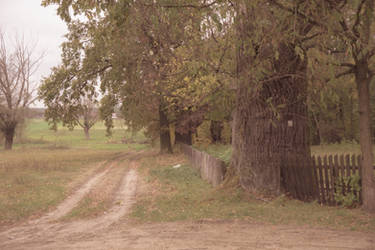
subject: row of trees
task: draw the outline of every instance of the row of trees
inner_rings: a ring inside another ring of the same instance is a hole
[[[372,0],[347,1],[335,0],[300,1],[269,0],[265,1],[195,0],[172,1],[168,0],[121,0],[117,1],[43,0],[44,5],[58,4],[58,13],[68,25],[67,41],[63,45],[62,62],[42,84],[39,93],[48,108],[47,117],[51,122],[68,121],[74,110],[79,109],[83,98],[96,99],[99,88],[103,97],[101,102],[103,115],[109,128],[113,125],[110,116],[118,104],[128,124],[133,130],[145,127],[151,136],[159,135],[161,152],[172,152],[170,130],[175,127],[176,139],[191,144],[191,135],[207,116],[213,121],[232,120],[232,138],[233,152],[231,165],[239,177],[241,186],[247,190],[270,195],[278,195],[282,189],[280,178],[280,164],[296,158],[306,162],[310,156],[309,120],[313,125],[317,140],[322,140],[324,128],[321,122],[328,113],[321,110],[333,108],[328,101],[322,106],[321,97],[330,99],[326,92],[322,96],[321,91],[331,85],[350,89],[350,95],[342,94],[340,103],[352,102],[351,111],[357,104],[360,134],[360,142],[363,158],[363,191],[364,209],[375,211],[375,184],[372,166],[373,162],[370,119],[370,85],[374,72],[372,67],[375,53],[374,30],[374,4]]]

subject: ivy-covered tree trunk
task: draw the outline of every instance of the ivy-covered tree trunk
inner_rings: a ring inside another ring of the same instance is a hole
[[[159,107],[159,116],[160,132],[159,130],[160,136],[160,152],[163,153],[173,153],[170,135],[169,128],[169,123],[168,118],[165,112],[164,108],[162,104],[160,104]]]
[[[183,143],[188,145],[192,145],[192,134],[190,130],[188,131],[183,133],[183,132],[176,131],[176,132],[175,136],[176,142]]]
[[[211,139],[213,143],[217,143],[221,142],[222,138],[221,139],[223,127],[223,121],[217,121],[211,120],[210,125],[210,131]]]
[[[254,59],[254,55],[249,48],[250,31],[255,28],[249,17],[254,13],[247,13],[252,10],[247,8],[246,1],[242,1],[238,6],[238,20],[237,27],[240,43],[237,50],[237,81],[236,108],[234,122],[232,164],[239,176],[240,184],[245,190],[266,195],[278,195],[281,190],[281,166],[296,161],[305,162],[310,160],[307,108],[306,102],[307,92],[306,74],[307,70],[307,62],[296,53],[295,44],[289,43],[280,43],[277,49],[279,56],[272,61],[272,70],[269,77],[264,77],[256,82],[251,74],[251,64]],[[260,53],[256,49],[254,53]]]
[[[4,134],[5,140],[4,149],[6,150],[10,150],[12,149],[14,137],[15,133],[16,125],[12,125],[4,129]]]
[[[371,212],[375,212],[375,183],[373,165],[372,139],[371,135],[370,116],[370,99],[369,92],[370,78],[368,78],[368,67],[367,62],[363,61],[364,62],[358,62],[356,70],[355,75],[359,98],[359,108],[360,144],[362,155],[362,186],[363,208],[367,211]]]

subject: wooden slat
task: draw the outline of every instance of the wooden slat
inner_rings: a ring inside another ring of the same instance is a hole
[[[325,188],[326,202],[327,204],[331,204],[330,195],[329,196],[330,191],[329,178],[328,165],[327,158],[326,154],[323,159],[324,159],[324,178]]]
[[[345,171],[347,179],[349,176],[350,178],[350,156],[351,155],[347,154],[345,156]],[[346,193],[349,193],[351,191],[350,184],[348,185],[346,185],[345,190],[346,188]]]
[[[322,204],[321,198],[319,190],[319,188],[318,173],[316,159],[314,155],[311,159],[311,164],[313,176],[314,187],[313,192],[314,192],[314,196],[317,200],[318,199],[319,204]]]
[[[357,156],[358,166],[358,171],[360,178],[360,184],[361,186],[362,178],[362,156],[360,155]],[[362,188],[359,193],[360,199],[360,203],[364,202],[363,201],[362,192]]]
[[[340,156],[339,160],[340,159],[339,163],[340,161],[340,176],[341,180],[345,177],[345,172],[344,167],[345,169],[344,155],[340,155]],[[342,181],[341,181],[342,183],[341,184],[343,188],[342,189],[342,195],[346,195],[345,194],[344,182]]]
[[[317,161],[318,159],[318,163],[317,166],[319,170],[319,192],[321,196],[321,201],[324,205],[326,202],[325,193],[323,180],[323,172],[322,161],[320,156],[318,156]]]
[[[346,161],[345,167],[346,177],[350,177],[351,173],[350,175],[350,156],[351,155],[347,154],[345,156],[345,163]]]
[[[358,174],[358,163],[356,155],[353,154],[351,157],[352,166],[351,167],[351,175],[355,176],[356,175]],[[360,194],[361,193],[357,192],[355,194],[359,199],[360,201]]]
[[[334,166],[333,159],[332,155],[329,155],[328,159],[329,165],[329,178],[330,188],[329,190],[331,203],[329,204],[334,205],[336,204],[334,197],[334,186],[335,181],[334,172]]]
[[[336,193],[337,192],[336,187],[337,184],[340,180],[340,169],[339,158],[337,154],[335,155],[334,156],[334,160],[333,158],[334,164],[334,168],[332,169],[334,169],[333,173],[334,171],[334,180],[333,185],[334,193]],[[337,204],[336,202],[335,200],[335,204]]]

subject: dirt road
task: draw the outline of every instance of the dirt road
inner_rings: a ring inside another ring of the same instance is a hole
[[[121,163],[115,161],[101,172],[94,175],[53,211],[40,218],[15,227],[8,228],[0,232],[0,249],[178,249],[182,250],[193,249],[303,249],[375,249],[375,233],[362,233],[346,231],[337,231],[322,229],[285,226],[278,226],[243,222],[239,221],[214,221],[208,220],[193,222],[181,222],[135,225],[127,219],[127,214],[135,200],[139,177],[137,173],[137,155],[127,155],[127,164],[125,173],[115,194],[112,208],[101,216],[92,219],[63,222],[56,221],[72,210],[85,195],[103,178],[109,175],[113,166]]]

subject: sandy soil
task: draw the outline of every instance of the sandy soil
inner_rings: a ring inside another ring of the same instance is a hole
[[[64,201],[55,210],[36,220],[30,221],[22,225],[8,228],[0,232],[0,249],[149,249],[178,249],[182,250],[193,249],[303,249],[375,249],[375,233],[364,233],[345,231],[338,231],[315,228],[284,226],[278,226],[237,221],[218,221],[208,220],[193,222],[156,223],[152,224],[134,225],[127,218],[127,214],[135,200],[137,192],[137,188],[140,184],[137,172],[137,160],[139,154],[127,155],[129,169],[124,175],[114,197],[113,207],[101,216],[91,219],[68,222],[62,222],[56,221],[74,208],[78,203],[108,172],[111,166],[96,174]]]

